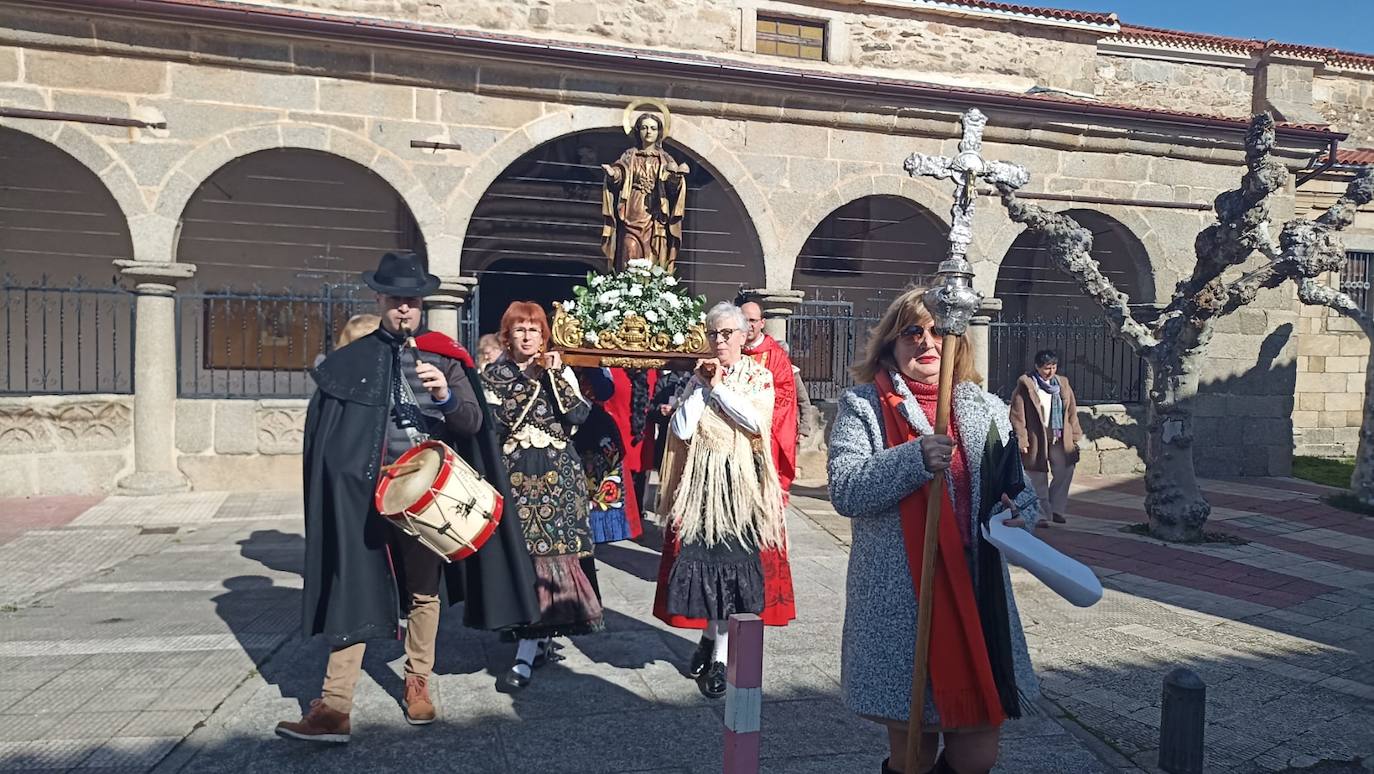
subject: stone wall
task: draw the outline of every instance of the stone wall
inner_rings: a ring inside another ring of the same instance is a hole
[[[132,395],[80,395],[0,398],[0,497],[23,497],[39,495],[107,493],[113,490],[116,478],[132,466]]]
[[[7,119],[6,126],[53,143],[99,175],[128,217],[137,256],[145,260],[194,262],[194,256],[176,256],[176,225],[191,194],[214,170],[246,154],[270,148],[300,148],[332,154],[366,166],[388,182],[409,206],[425,237],[435,273],[457,276],[468,219],[486,189],[509,165],[544,142],[579,131],[617,127],[629,96],[666,97],[675,111],[673,141],[714,173],[736,197],[757,235],[758,260],[770,288],[790,288],[796,256],[813,228],[840,205],[874,194],[904,198],[944,220],[950,204],[948,186],[907,177],[900,165],[911,152],[952,154],[957,147],[958,117],[950,110],[760,90],[713,82],[637,77],[620,71],[596,73],[360,46],[338,47],[319,42],[147,25],[134,37],[113,21],[83,22],[74,34],[67,19],[0,6],[0,101],[7,105],[166,119],[166,130],[141,130]],[[1242,167],[1236,148],[1193,133],[1168,136],[1027,120],[1018,110],[990,109],[985,156],[1022,162],[1032,173],[1031,191],[1204,203],[1239,180]],[[278,486],[300,478],[294,450],[301,405],[256,401],[178,401],[175,436],[180,468],[198,486]],[[1203,384],[1223,404],[1237,394],[1277,399],[1230,403],[1263,422],[1263,436],[1214,446],[1209,456],[1224,460],[1264,454],[1291,443],[1290,412],[1279,399],[1292,395],[1291,380],[1241,380],[1257,368],[1292,368],[1292,345],[1266,337],[1295,307],[1291,296],[1267,293],[1253,311],[1264,321],[1218,332]],[[1211,216],[1200,211],[1091,204],[1132,233],[1148,254],[1159,299],[1191,268],[1193,237]],[[1000,262],[1020,231],[999,206],[982,207],[973,250],[979,290],[992,297]],[[1131,455],[1107,442],[1099,453],[1098,470],[1121,471]],[[411,138],[462,142],[463,150],[438,153],[409,147]]]
[[[1313,79],[1312,94],[1314,106],[1324,119],[1342,131],[1350,133],[1350,137],[1342,143],[1347,147],[1374,147],[1374,74],[1359,74],[1348,72],[1334,73],[1320,73]]]
[[[1105,101],[1154,108],[1211,114],[1242,118],[1250,116],[1253,85],[1252,71],[1239,67],[1099,54],[1096,60],[1094,93]]]
[[[982,75],[1022,91],[1033,84],[1092,93],[1094,35],[1048,27],[964,19],[956,22],[945,15],[900,10],[888,5],[864,8],[859,12],[812,3],[758,2],[751,0],[604,0],[449,0],[445,2],[416,2],[412,0],[291,0],[269,3],[313,10],[343,12],[428,24],[517,33],[535,37],[573,39],[665,49],[742,56],[776,64],[800,64],[795,60],[753,54],[752,21],[758,13],[770,13],[828,23],[830,62],[860,68],[906,71],[910,74]]]
[[[307,400],[301,399],[247,400],[181,400],[176,403],[176,446],[178,453],[178,466],[196,489],[212,490],[273,489],[298,489],[301,485],[301,452]]]

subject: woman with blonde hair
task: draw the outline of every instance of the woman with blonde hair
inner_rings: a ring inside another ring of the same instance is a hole
[[[353,316],[345,323],[338,336],[335,347],[336,349],[341,348],[379,328],[381,318],[375,314],[359,314]]]
[[[829,490],[834,508],[853,521],[841,663],[843,698],[852,712],[886,726],[891,754],[881,771],[923,774],[930,771],[965,774],[989,771],[997,761],[1000,726],[1005,718],[1020,716],[1018,690],[1032,697],[1038,692],[1003,558],[980,534],[979,525],[1010,507],[1013,517],[1034,521],[1037,516],[1035,493],[1024,481],[1015,448],[1004,454],[1012,434],[1006,405],[982,389],[968,347],[959,347],[955,356],[952,412],[948,436],[933,433],[943,344],[922,301],[924,289],[910,289],[895,299],[871,334],[865,355],[852,369],[857,385],[842,394],[829,448]],[[903,768],[907,737],[926,501],[936,471],[946,471],[934,588],[928,684],[922,715],[925,737],[917,772]],[[1017,484],[1026,486],[1014,501],[998,493],[1009,463]],[[936,761],[941,735],[945,747]]]

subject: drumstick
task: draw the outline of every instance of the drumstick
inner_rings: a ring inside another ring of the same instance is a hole
[[[387,472],[398,471],[395,475],[405,475],[416,472],[423,467],[422,463],[416,462],[410,462],[406,463],[395,463],[381,466],[380,471]]]

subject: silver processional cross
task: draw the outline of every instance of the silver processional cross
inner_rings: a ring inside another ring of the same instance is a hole
[[[941,280],[926,293],[925,302],[940,332],[962,336],[981,303],[982,295],[972,288],[973,270],[966,257],[971,240],[976,184],[980,179],[992,183],[1002,183],[1018,189],[1029,181],[1029,173],[1021,166],[1010,162],[988,161],[981,157],[982,134],[988,118],[975,107],[962,115],[962,138],[958,147],[959,153],[953,158],[914,153],[905,160],[904,168],[912,178],[921,176],[953,180],[955,185],[954,203],[951,208],[951,225],[948,258],[940,264],[937,273]]]

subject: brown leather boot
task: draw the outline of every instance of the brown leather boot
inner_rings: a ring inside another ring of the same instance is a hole
[[[429,695],[426,676],[412,675],[406,675],[405,692],[403,702],[403,708],[406,720],[412,725],[423,725],[433,723],[437,716],[436,709]]]
[[[275,728],[276,734],[284,738],[313,742],[338,744],[349,742],[351,731],[350,717],[348,713],[339,712],[329,707],[320,699],[311,701],[310,710],[299,722],[282,721]]]

